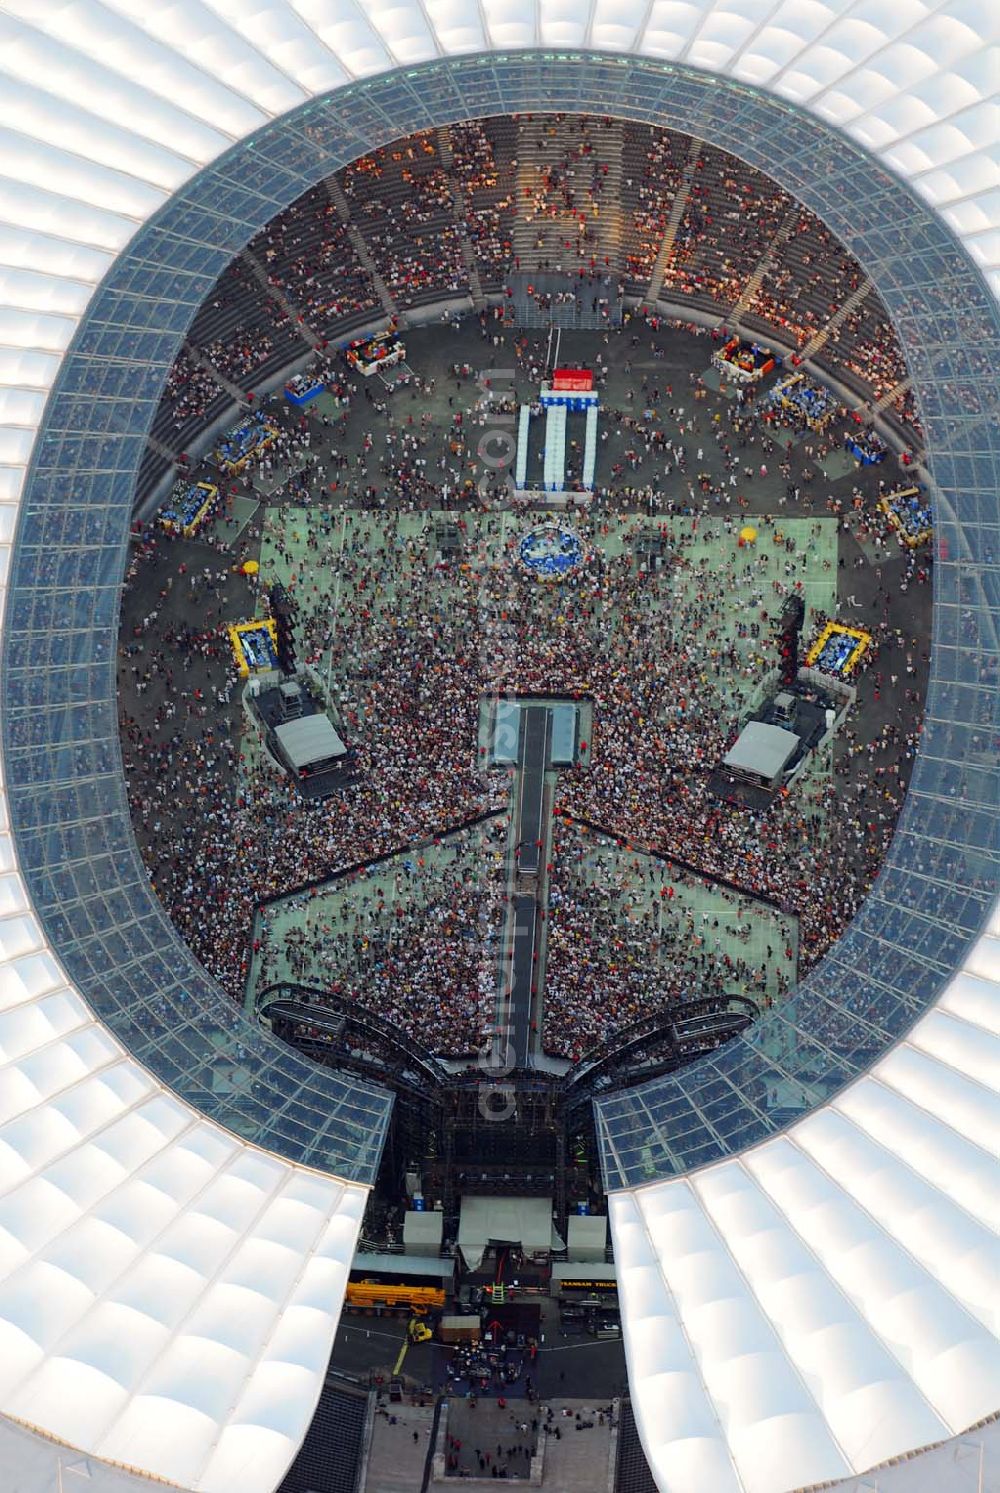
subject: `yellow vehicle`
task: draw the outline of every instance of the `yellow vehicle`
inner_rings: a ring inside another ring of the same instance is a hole
[[[434,1309],[443,1309],[445,1302],[445,1291],[441,1288],[401,1283],[391,1284],[368,1279],[358,1282],[349,1282],[346,1292],[346,1302],[348,1306],[367,1310],[409,1310],[420,1316]]]
[[[410,1343],[415,1344],[431,1341],[433,1337],[433,1332],[419,1316],[413,1316],[408,1323],[407,1334]]]

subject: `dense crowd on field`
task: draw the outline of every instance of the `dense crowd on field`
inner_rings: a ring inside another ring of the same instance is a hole
[[[404,850],[382,865],[349,872],[323,887],[298,894],[285,903],[263,904],[255,924],[253,980],[257,990],[288,979],[307,989],[321,991],[323,1000],[361,1001],[431,1051],[470,1052],[478,1049],[493,1018],[496,996],[496,958],[505,892],[504,851],[508,820],[502,813],[426,845]],[[302,1022],[298,1034],[309,1037],[311,1028]]]
[[[335,414],[285,417],[278,443],[247,475],[250,484],[282,467],[300,472],[286,491],[297,507],[268,509],[260,554],[267,579],[282,578],[297,607],[296,648],[329,681],[344,735],[357,753],[357,779],[339,796],[305,805],[265,757],[241,754],[237,683],[224,627],[235,609],[232,556],[201,546],[198,563],[152,530],[138,542],[134,587],[148,564],[161,580],[160,605],[127,608],[122,642],[123,730],[132,806],[155,889],[207,968],[234,995],[287,974],[364,1001],[429,1048],[468,1053],[490,1028],[503,904],[496,859],[502,837],[494,828],[477,872],[457,861],[428,893],[407,870],[391,903],[358,876],[328,944],[322,921],[275,946],[267,927],[252,931],[260,905],[341,870],[434,838],[477,815],[508,811],[509,774],[484,768],[477,746],[479,696],[527,691],[585,693],[594,699],[595,739],[585,765],[560,775],[555,808],[774,904],[798,923],[801,967],[809,967],[841,932],[873,878],[895,825],[918,732],[918,692],[894,677],[896,712],[875,742],[846,727],[833,776],[818,774],[760,816],[728,808],[708,791],[708,774],[731,743],[740,708],[752,684],[772,663],[774,620],[786,596],[814,573],[819,523],[856,524],[862,488],[836,499],[793,481],[783,418],[733,399],[704,403],[700,377],[679,392],[655,372],[660,350],[652,327],[652,371],[637,373],[624,407],[605,410],[604,483],[592,512],[574,519],[590,557],[573,584],[555,591],[521,576],[509,552],[519,517],[493,508],[502,487],[478,462],[477,440],[492,412],[471,364],[455,362],[446,381],[451,428],[441,429],[424,404],[446,391],[427,380],[390,396],[329,367]],[[629,931],[618,958],[611,930],[629,927],[626,889],[610,876],[597,905],[567,856],[555,856],[551,1002],[546,1002],[541,1038],[551,1053],[566,1057],[634,1020],[645,990],[638,936]],[[697,979],[702,990],[739,987],[762,999],[774,989],[773,972],[668,925],[673,973],[645,987],[646,1000],[670,999]],[[804,516],[814,527],[775,543],[778,519],[760,518],[761,544],[739,547],[748,496],[770,475],[783,479],[777,512]],[[880,647],[907,645],[907,673],[916,674],[918,645],[894,624],[888,578],[869,612],[856,615]],[[509,334],[504,349],[526,379],[536,378],[545,353],[540,339]],[[928,580],[919,556],[909,555],[898,577],[902,590]],[[458,534],[458,552],[446,557],[434,536],[445,518]],[[732,558],[721,570],[706,556],[705,535]],[[599,341],[594,362],[600,387],[608,376]],[[422,533],[406,520],[427,509]]]
[[[710,995],[745,994],[763,1008],[786,987],[795,956],[795,924],[761,902],[706,881],[700,883],[674,864],[616,844],[567,818],[555,820],[552,849],[553,879],[548,918],[544,1021],[545,1048],[548,1052],[575,1060],[594,1047],[645,1019],[653,1009]]]

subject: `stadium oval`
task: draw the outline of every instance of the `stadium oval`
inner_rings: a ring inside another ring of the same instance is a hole
[[[58,375],[32,457],[11,568],[4,649],[6,774],[12,827],[31,898],[54,949],[93,1010],[164,1084],[241,1135],[281,1154],[359,1180],[371,1180],[387,1116],[382,1095],[301,1060],[240,1018],[181,942],[149,888],[129,821],[116,726],[114,662],[120,588],[136,473],[162,384],[193,315],[218,274],[255,232],[313,183],[374,147],[416,130],[492,113],[565,110],[609,115],[691,131],[764,171],[826,222],[868,271],[897,328],[926,430],[940,547],[935,574],[934,639],[923,742],[896,835],[877,884],[847,932],[785,1004],[747,1036],[675,1077],[601,1103],[599,1116],[606,1184],[611,1189],[698,1167],[763,1140],[864,1072],[932,1003],[986,917],[995,894],[997,768],[983,762],[976,732],[996,721],[997,685],[987,662],[997,639],[996,558],[990,548],[997,498],[999,430],[970,394],[995,376],[996,310],[979,273],[936,214],[854,144],[789,103],[695,69],[596,53],[526,52],[441,60],[347,86],[272,122],[201,172],[153,217],[119,256],[93,298]],[[212,1074],[227,1057],[253,1074],[243,1091],[221,1097]],[[808,1098],[790,1109],[773,1098],[797,1090]]]

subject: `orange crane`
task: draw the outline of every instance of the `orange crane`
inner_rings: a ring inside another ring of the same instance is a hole
[[[364,1309],[407,1310],[422,1316],[432,1310],[442,1310],[445,1304],[446,1294],[442,1288],[401,1283],[391,1284],[368,1279],[358,1282],[349,1282],[346,1292],[346,1302],[348,1306]]]

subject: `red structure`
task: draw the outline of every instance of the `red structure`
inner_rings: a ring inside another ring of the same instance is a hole
[[[590,370],[569,368],[556,368],[553,373],[551,387],[553,392],[590,392],[593,388],[593,374]]]

